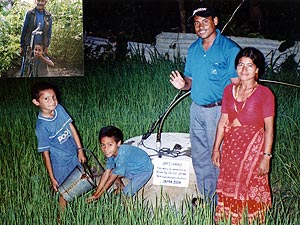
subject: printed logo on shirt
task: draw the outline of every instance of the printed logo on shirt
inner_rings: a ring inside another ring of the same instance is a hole
[[[217,69],[213,68],[211,70],[211,74],[213,75],[217,75]]]
[[[71,135],[71,133],[67,128],[62,135],[58,136],[58,140],[60,144],[63,144],[66,140],[67,142],[67,140]]]

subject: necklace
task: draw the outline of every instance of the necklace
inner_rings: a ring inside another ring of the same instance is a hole
[[[241,86],[241,82],[237,87],[237,89],[235,93],[234,100],[234,108],[237,113],[242,112],[244,108],[248,98],[251,96],[255,89],[257,85],[257,83],[256,81],[252,89],[247,96],[243,102],[242,106],[240,111],[238,111],[237,106],[237,100],[239,93],[240,88]]]

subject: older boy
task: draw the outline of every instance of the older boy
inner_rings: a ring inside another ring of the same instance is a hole
[[[42,34],[38,35],[35,36],[33,45],[34,47],[36,43],[40,43],[42,42],[46,46],[45,51],[46,54],[48,54],[48,48],[50,44],[50,42],[52,31],[52,17],[50,12],[44,9],[47,2],[47,0],[35,0],[36,4],[36,7],[30,10],[26,13],[22,29],[20,41],[20,54],[23,55],[23,54],[26,50],[27,46],[30,46],[32,31],[36,29],[37,28],[39,23],[40,23]]]
[[[39,107],[40,111],[38,117],[36,125],[36,134],[38,141],[38,152],[42,153],[42,156],[54,190],[58,192],[58,186],[63,182],[76,166],[86,161],[81,142],[79,136],[75,127],[72,123],[72,119],[62,106],[58,103],[57,94],[57,90],[55,86],[46,82],[37,82],[32,89],[32,101],[35,106]],[[60,194],[59,204],[63,211],[67,203],[65,199]]]

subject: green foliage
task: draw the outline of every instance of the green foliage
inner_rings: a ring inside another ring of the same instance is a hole
[[[52,38],[49,50],[50,55],[55,63],[59,62],[61,64],[82,70],[83,66],[83,34],[82,11],[82,2],[78,0],[68,0],[66,1],[54,0],[52,1],[48,1],[45,8],[51,12],[53,17]],[[11,10],[6,10],[3,6],[4,3],[1,0],[0,7],[0,77],[4,75],[8,70],[14,67],[19,68],[21,65],[21,57],[19,54],[21,31],[26,11],[35,7],[19,0],[14,2],[14,4]]]
[[[12,9],[8,10],[4,7],[0,8],[0,36],[0,78],[13,64],[18,65],[16,61],[20,61],[20,57],[18,53],[19,51],[19,40],[22,23],[23,17],[24,12],[25,14],[25,8],[29,6],[20,5],[17,0]],[[5,3],[1,1],[0,5]]]
[[[62,1],[57,0],[49,2],[49,9],[53,16],[53,31],[51,42],[51,53],[53,57],[61,62],[67,63],[63,65],[72,67],[83,68],[83,34],[82,1],[77,0],[75,1]]]
[[[299,149],[300,137],[299,104],[298,105],[300,94],[299,89],[284,86],[272,85],[272,90],[276,91],[275,93],[277,101],[277,111],[276,132],[274,146],[275,159],[273,161],[272,176],[271,177],[274,184],[273,186],[275,197],[280,197],[284,204],[290,207],[289,211],[297,211],[297,209],[290,203],[298,201],[298,205],[299,207],[300,195],[300,171],[299,169],[300,153]],[[270,79],[278,79],[279,76],[282,81],[293,83],[296,81],[299,85],[300,80],[295,80],[293,72],[283,72],[278,74],[274,74]]]

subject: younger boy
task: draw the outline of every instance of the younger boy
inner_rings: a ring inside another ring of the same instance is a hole
[[[113,126],[108,126],[102,128],[99,133],[99,139],[102,151],[107,158],[106,169],[102,176],[100,180],[96,191],[88,201],[89,202],[97,199],[107,190],[111,187],[114,182],[115,182],[126,196],[133,196],[145,185],[152,175],[153,171],[153,165],[150,158],[146,152],[139,148],[131,145],[123,144],[123,134],[121,130]],[[124,177],[130,181],[125,187],[121,179]],[[118,194],[118,190],[114,192]]]
[[[72,119],[65,110],[58,102],[57,97],[57,90],[52,84],[45,82],[39,82],[32,87],[32,101],[40,110],[36,124],[36,134],[38,141],[38,152],[41,152],[47,170],[54,190],[58,192],[58,186],[63,182],[76,166],[86,161],[81,142],[75,127],[72,123]],[[59,204],[63,211],[67,203],[61,194],[60,196]]]
[[[33,70],[33,77],[43,76],[47,76],[48,74],[48,66],[54,66],[54,64],[52,60],[47,56],[45,54],[45,46],[43,43],[39,43],[34,46],[34,56],[32,60]]]

